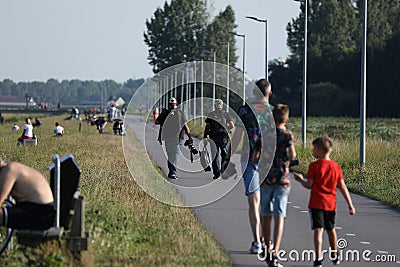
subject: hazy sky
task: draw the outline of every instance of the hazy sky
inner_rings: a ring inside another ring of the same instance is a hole
[[[134,79],[151,77],[153,73],[147,61],[148,50],[143,40],[143,33],[145,29],[145,20],[151,18],[156,8],[163,5],[165,0],[34,0],[0,0],[0,81],[7,78],[17,81],[45,81],[52,77],[59,80],[69,79],[96,80],[112,79],[118,82],[123,82],[130,78]],[[237,32],[246,34],[246,71],[249,78],[256,79],[264,77],[265,39],[265,25],[245,18],[247,16],[254,16],[268,19],[269,33],[269,60],[280,57],[285,58],[288,54],[286,43],[286,25],[293,18],[297,17],[299,12],[299,4],[293,0],[208,0],[209,4],[213,3],[215,15],[229,4],[233,7],[238,25]],[[242,67],[242,39],[238,38],[237,43],[238,67]]]

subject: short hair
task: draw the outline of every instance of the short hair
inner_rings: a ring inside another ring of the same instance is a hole
[[[272,112],[273,114],[274,119],[276,123],[283,123],[289,119],[289,106],[284,104],[279,103],[274,107]]]
[[[263,96],[267,96],[271,91],[271,86],[270,82],[266,79],[259,79],[256,83],[257,86],[260,90]]]
[[[56,121],[55,126],[59,126],[59,123],[57,122]]]
[[[324,153],[328,153],[332,150],[333,146],[333,141],[330,137],[326,136],[321,136],[323,137],[316,138],[312,143],[312,145],[317,147],[323,151]]]
[[[223,101],[220,99],[215,99],[215,101],[214,105],[216,109],[222,109],[223,107]]]

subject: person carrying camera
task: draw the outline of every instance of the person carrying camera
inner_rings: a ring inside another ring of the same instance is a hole
[[[181,140],[183,140],[183,130],[188,137],[188,143],[192,144],[193,140],[191,136],[189,126],[188,128],[186,118],[182,110],[177,109],[178,103],[175,97],[171,97],[169,100],[168,110],[164,109],[158,117],[155,122],[156,125],[160,125],[160,129],[159,133],[158,140],[161,145],[163,140],[164,141],[167,154],[168,174],[168,179],[177,179],[176,173],[176,169],[179,145],[181,144]]]
[[[228,112],[223,110],[223,101],[220,99],[215,99],[214,106],[216,109],[208,114],[206,120],[205,119],[206,124],[204,132],[204,138],[208,137],[213,141],[215,145],[211,145],[212,165],[213,172],[214,176],[213,179],[218,179],[224,170],[224,166],[226,166],[229,161],[227,158],[228,148],[228,132],[235,126]]]

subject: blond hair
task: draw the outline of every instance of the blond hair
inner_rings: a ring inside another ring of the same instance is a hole
[[[324,153],[328,153],[332,150],[333,146],[333,141],[330,137],[326,136],[322,136],[322,137],[317,138],[312,142],[312,146],[313,145],[317,147],[323,151]]]

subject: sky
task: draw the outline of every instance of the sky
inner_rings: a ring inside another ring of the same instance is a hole
[[[10,79],[16,82],[25,81],[46,81],[51,78],[61,81],[74,79],[99,81],[107,79],[123,82],[129,79],[149,78],[154,75],[147,59],[148,49],[144,42],[145,21],[152,17],[156,8],[164,6],[165,0],[34,0],[0,0],[0,80]],[[293,0],[207,0],[214,17],[230,3],[236,15],[237,32],[246,35],[245,67],[247,75],[253,80],[264,77],[265,69],[265,24],[244,18],[251,15],[268,21],[268,59],[285,58],[290,54],[286,44],[286,25],[299,14],[299,4]],[[238,38],[237,43],[237,54],[239,58],[236,66],[241,69],[243,52],[242,48],[243,38]]]

